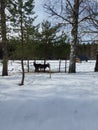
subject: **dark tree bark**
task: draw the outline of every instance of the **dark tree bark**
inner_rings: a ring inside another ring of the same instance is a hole
[[[98,72],[98,50],[96,54],[96,59],[95,70],[93,71]]]
[[[19,5],[20,3],[19,7],[20,5],[20,25],[21,39],[21,50],[22,48],[21,53],[21,63],[22,73],[22,77],[20,85],[24,85],[25,74],[24,67],[24,46],[23,33],[23,11],[22,13],[23,1],[21,0],[20,1]]]
[[[6,1],[4,0],[0,0],[0,5],[1,3],[0,7],[1,5],[0,13],[1,11],[0,15],[1,13],[1,33],[2,41],[2,45],[3,59],[3,63],[2,76],[8,76],[8,57],[7,44],[6,31],[6,13],[5,15]]]

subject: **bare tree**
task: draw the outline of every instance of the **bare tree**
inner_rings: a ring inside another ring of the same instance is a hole
[[[55,16],[63,20],[63,23],[67,23],[66,22],[72,26],[70,26],[71,30],[71,45],[70,54],[70,58],[69,73],[75,73],[76,71],[76,48],[78,41],[78,33],[80,24],[86,20],[90,17],[88,13],[87,14],[88,5],[90,4],[87,4],[91,1],[87,0],[89,1],[81,0],[65,0],[67,1],[63,0],[60,0],[60,2],[56,0],[56,2],[52,4],[51,0],[50,3],[46,4],[45,3],[45,7],[47,10],[49,14],[50,12],[51,16]],[[59,4],[55,4],[57,3],[59,2]]]

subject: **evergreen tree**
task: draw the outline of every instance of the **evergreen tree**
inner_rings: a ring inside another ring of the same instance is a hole
[[[34,45],[36,41],[36,37],[38,36],[36,36],[38,33],[39,25],[34,26],[33,23],[35,21],[36,17],[32,18],[34,19],[30,18],[29,18],[25,24],[24,29],[24,39],[25,45],[24,50],[25,48],[24,54],[25,52],[25,57],[28,61],[28,66],[27,64],[28,68],[28,73],[29,71],[29,60],[33,58],[34,58],[34,50],[33,52],[34,48]]]
[[[62,32],[59,37],[58,37],[56,42],[54,46],[54,53],[52,54],[54,54],[56,59],[63,59],[64,60],[68,58],[69,56],[70,50],[70,46],[68,36],[67,37],[66,33]]]
[[[20,36],[20,43],[21,47],[20,45],[21,51],[21,60],[22,74],[22,79],[20,85],[23,85],[24,83],[25,74],[24,69],[24,41],[25,43],[24,38],[24,28],[25,24],[29,21],[27,20],[32,17],[33,20],[33,16],[31,15],[34,15],[33,8],[34,10],[34,0],[26,0],[28,1],[20,0],[15,0],[17,1],[13,1],[13,6],[10,6],[10,12],[13,12],[10,14],[14,17],[11,17],[12,24],[13,23],[14,23],[13,25],[18,28]]]
[[[42,29],[41,33],[39,35],[39,40],[38,38],[39,42],[39,46],[37,47],[39,47],[38,51],[40,56],[42,56],[39,58],[46,59],[51,59],[52,57],[53,49],[53,45],[54,45],[56,41],[58,36],[57,35],[58,31],[59,33],[60,24],[54,26],[53,27],[49,21],[43,21],[41,25],[41,29]]]
[[[27,59],[32,58],[34,57],[32,56],[33,57],[29,57],[32,53],[33,56],[34,55],[32,49],[34,48],[32,48],[36,41],[39,28],[39,24],[35,26],[33,24],[34,20],[35,22],[36,17],[33,18],[35,19],[29,18],[25,24],[24,29],[24,34],[25,48],[25,56],[26,56],[29,58]]]

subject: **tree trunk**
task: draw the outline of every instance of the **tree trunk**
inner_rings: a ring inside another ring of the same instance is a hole
[[[27,63],[28,72],[30,72],[29,60],[28,58]]]
[[[98,51],[96,55],[96,59],[95,70],[93,71],[98,72]]]
[[[65,74],[67,71],[67,59],[65,59]]]
[[[25,60],[21,59],[21,63],[22,71],[22,77],[20,85],[24,85],[25,72],[24,71],[24,61]]]
[[[46,63],[46,59],[44,59],[44,66]],[[45,66],[44,68],[44,73],[45,71]]]
[[[72,22],[72,29],[71,33],[72,39],[71,44],[70,57],[69,72],[70,73],[75,73],[76,71],[76,46],[77,42],[78,38],[77,40],[78,30],[78,23],[79,9],[79,0],[74,0],[73,12],[72,17],[73,21]]]
[[[69,71],[69,73],[75,73],[76,71],[76,60],[75,62],[76,56],[75,52],[76,48],[75,50],[75,45],[71,43],[71,47],[70,58]]]
[[[22,12],[23,14],[22,9],[23,5],[23,1],[21,0],[20,3],[20,24],[21,38],[21,61],[22,73],[22,77],[20,85],[24,85],[25,72],[24,69],[24,45],[23,32],[23,16]]]
[[[61,58],[59,61],[59,73],[61,70]]]
[[[22,49],[21,56],[21,63],[22,73],[22,77],[20,85],[24,85],[25,72],[24,69],[24,51],[23,38],[22,39],[21,43],[22,41],[21,45]]]
[[[1,31],[2,43],[2,47],[3,57],[3,61],[2,64],[3,62],[2,76],[8,76],[8,57],[7,44],[6,31],[6,14],[5,13],[6,1],[2,0],[0,1],[1,7],[1,11],[0,9],[1,17]]]

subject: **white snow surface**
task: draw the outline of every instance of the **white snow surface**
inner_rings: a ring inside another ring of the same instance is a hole
[[[77,63],[77,73],[73,74],[65,73],[52,73],[50,79],[49,73],[35,73],[33,72],[34,68],[32,62],[31,63],[31,72],[25,74],[25,83],[22,87],[17,84],[21,81],[21,69],[20,62],[18,61],[9,61],[9,76],[6,76],[2,77],[1,74],[2,69],[2,65],[0,62],[0,130],[98,130],[98,72],[94,72],[95,62],[96,61],[91,61],[79,63]],[[51,69],[58,69],[58,61],[49,61],[51,65]],[[62,69],[64,69],[64,62],[62,62],[61,70]],[[26,70],[26,65],[25,68]]]

